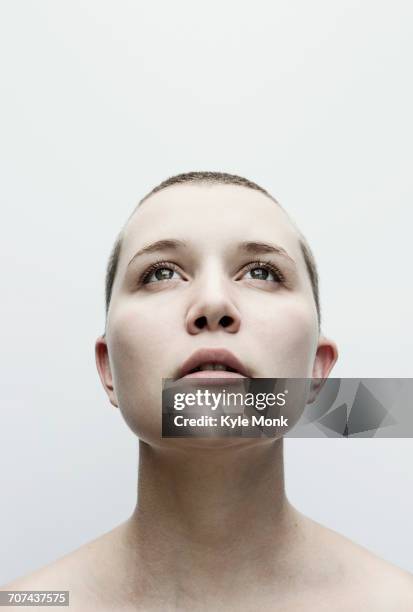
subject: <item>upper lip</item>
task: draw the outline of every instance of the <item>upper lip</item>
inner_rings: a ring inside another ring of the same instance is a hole
[[[194,352],[181,366],[178,373],[178,378],[181,378],[190,373],[194,369],[203,364],[208,364],[215,363],[224,365],[236,371],[246,377],[249,377],[249,371],[239,359],[232,353],[228,350],[223,348],[203,348]]]

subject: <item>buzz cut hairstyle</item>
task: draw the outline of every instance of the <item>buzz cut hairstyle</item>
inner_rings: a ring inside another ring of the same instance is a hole
[[[159,184],[140,200],[128,219],[125,225],[119,234],[112,248],[106,268],[105,285],[105,301],[106,317],[107,317],[112,294],[113,285],[117,271],[122,245],[125,227],[140,205],[154,194],[173,185],[191,184],[197,184],[236,185],[259,191],[268,197],[284,210],[280,203],[269,193],[263,188],[254,182],[240,176],[222,172],[202,171],[196,171],[176,175],[168,178]],[[296,227],[299,238],[299,243],[311,284],[318,318],[319,329],[321,324],[321,312],[319,294],[319,278],[316,264],[314,256],[305,238]]]

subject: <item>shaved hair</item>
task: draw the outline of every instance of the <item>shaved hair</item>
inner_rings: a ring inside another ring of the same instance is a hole
[[[257,184],[241,176],[221,172],[199,171],[180,174],[171,177],[165,180],[155,187],[146,195],[140,200],[128,219],[125,225],[119,234],[113,246],[107,265],[105,283],[105,298],[106,316],[107,316],[111,299],[113,286],[118,266],[121,251],[125,228],[128,222],[142,203],[146,201],[151,196],[162,190],[175,185],[193,184],[204,185],[210,184],[223,185],[236,185],[259,191],[271,199],[276,204],[282,208],[279,202],[269,193],[263,188]],[[317,268],[314,256],[306,240],[296,227],[298,234],[299,243],[311,284],[313,295],[318,317],[319,327],[321,322],[321,313],[319,295],[319,281]]]

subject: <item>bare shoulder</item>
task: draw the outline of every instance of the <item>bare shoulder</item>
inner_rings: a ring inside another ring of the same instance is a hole
[[[70,609],[74,612],[89,610],[92,612],[96,609],[101,611],[105,609],[105,600],[103,594],[107,589],[107,577],[113,572],[109,562],[113,557],[113,547],[117,540],[117,532],[120,527],[116,528],[45,566],[2,586],[2,590],[12,590],[69,591]],[[50,606],[44,609],[50,611],[56,609]],[[40,605],[37,609],[43,609]]]
[[[343,603],[343,609],[361,609],[367,612],[371,610],[375,612],[413,612],[413,574],[381,558],[369,550],[340,534],[309,519],[309,529],[313,536],[313,541],[317,543],[315,547],[322,571],[331,577],[331,592],[338,596]],[[341,609],[337,603],[337,610]]]
[[[359,587],[360,594],[366,598],[366,602],[370,600],[374,602],[375,610],[387,612],[413,612],[413,575],[405,570],[382,559],[362,548],[358,553],[360,556],[359,569],[360,575],[357,579],[357,583]],[[354,584],[357,578],[353,578]]]

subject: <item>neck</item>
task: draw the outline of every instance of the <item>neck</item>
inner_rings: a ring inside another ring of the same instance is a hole
[[[127,547],[132,553],[129,563],[139,567],[139,576],[146,574],[161,583],[180,584],[190,577],[191,587],[196,583],[206,592],[212,585],[215,593],[220,583],[228,591],[227,580],[236,567],[237,576],[231,576],[231,584],[238,589],[256,579],[257,588],[270,582],[286,580],[291,570],[286,560],[295,554],[301,538],[299,515],[289,503],[285,495],[283,461],[283,439],[262,441],[234,442],[222,445],[208,443],[204,448],[183,446],[175,449],[155,447],[140,441],[138,504],[127,525]]]

